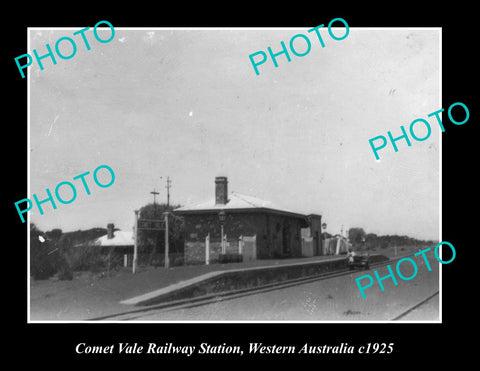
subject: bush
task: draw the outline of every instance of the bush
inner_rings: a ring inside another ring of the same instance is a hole
[[[33,278],[37,280],[47,279],[54,275],[57,271],[56,262],[52,259],[48,257],[47,253],[43,249],[33,248],[31,250],[30,269],[30,273]]]
[[[219,257],[219,262],[222,263],[231,263],[242,262],[243,260],[243,256],[238,254],[220,254]]]
[[[33,278],[37,280],[47,279],[53,276],[58,270],[60,264],[58,251],[55,243],[50,242],[43,237],[41,232],[37,230],[33,227],[30,233],[30,273]],[[42,241],[39,240],[41,235]]]
[[[273,252],[273,258],[276,259],[286,259],[292,257],[288,254],[286,254],[282,252],[275,250]]]
[[[184,265],[184,258],[182,253],[171,253],[173,254],[169,254],[169,259],[170,267],[180,266]],[[155,254],[154,259],[150,261],[145,261],[145,265],[151,265],[155,267],[155,268],[164,267],[165,264],[164,255],[163,253],[159,254]]]
[[[93,249],[89,246],[79,246],[74,248],[70,246],[65,246],[63,250],[65,257],[73,271],[84,271],[92,269],[93,267],[97,265],[97,257]]]
[[[173,259],[173,266],[183,266],[184,264],[184,260],[183,256],[178,256]]]
[[[61,267],[57,275],[58,279],[61,280],[72,280],[73,278],[73,273],[69,266],[64,266],[62,267]]]

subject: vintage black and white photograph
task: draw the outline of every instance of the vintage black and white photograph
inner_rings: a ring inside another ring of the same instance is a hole
[[[19,221],[28,224],[28,322],[325,322],[329,323],[402,322],[442,322],[442,271],[452,254],[447,244],[441,245],[441,119],[446,119],[449,106],[441,106],[441,28],[371,28],[351,27],[339,20],[323,19],[324,27],[250,27],[126,28],[104,23],[95,27],[29,27],[28,48],[32,56],[27,76],[28,96],[28,200],[17,204]],[[462,105],[451,108],[461,122]]]

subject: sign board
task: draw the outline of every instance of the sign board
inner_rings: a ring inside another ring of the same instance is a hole
[[[165,230],[165,222],[164,220],[146,219],[138,219],[138,229],[147,230]]]

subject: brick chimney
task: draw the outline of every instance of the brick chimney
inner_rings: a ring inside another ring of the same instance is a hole
[[[218,205],[225,205],[228,201],[228,182],[227,177],[220,176],[215,178],[215,204]]]
[[[108,225],[107,223],[107,239],[113,239],[114,237],[114,225],[113,223],[109,223]]]

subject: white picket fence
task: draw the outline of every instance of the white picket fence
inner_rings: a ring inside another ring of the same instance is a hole
[[[238,254],[243,256],[243,262],[256,260],[257,256],[256,241],[256,235],[252,236],[241,236],[237,239],[234,240],[230,239],[230,241],[225,233],[224,237],[225,253],[230,254]],[[221,241],[212,241],[209,233],[205,239],[205,245],[204,243],[205,253],[205,264],[210,264],[211,256],[214,255],[218,255],[218,248],[221,247]]]

